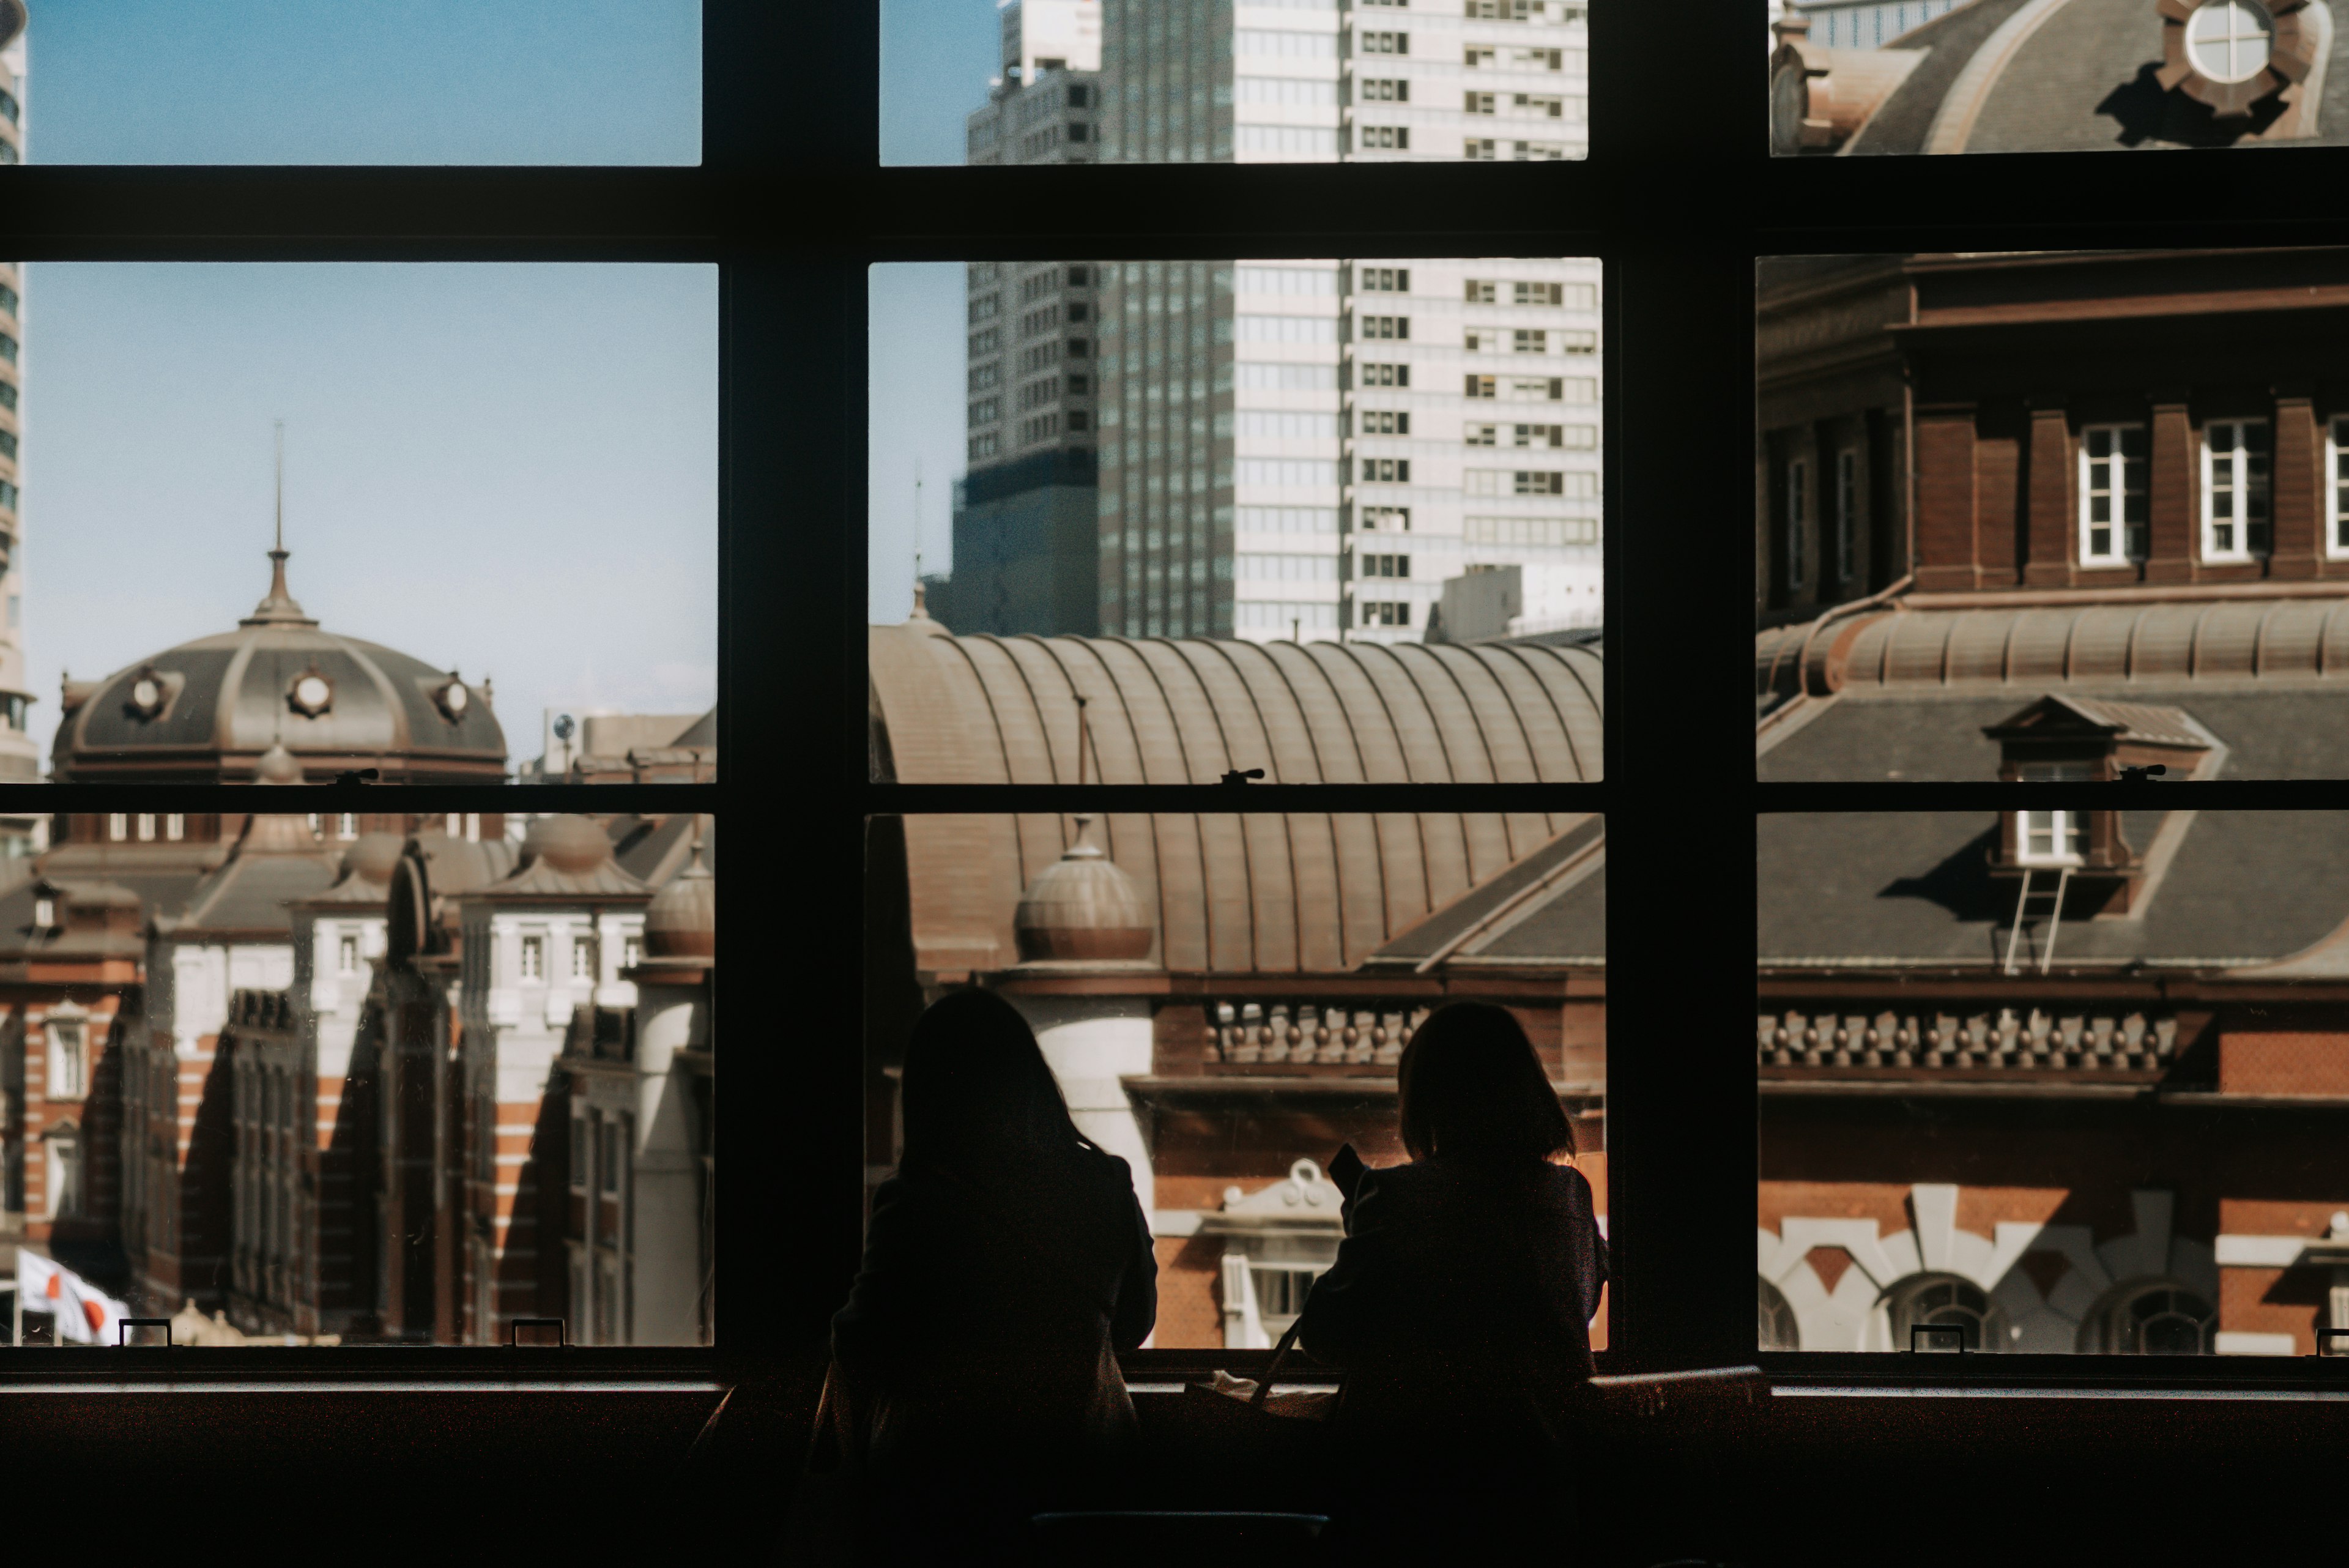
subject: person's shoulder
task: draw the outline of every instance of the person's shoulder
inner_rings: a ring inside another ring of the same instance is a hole
[[[1081,1165],[1088,1174],[1106,1186],[1131,1190],[1133,1185],[1132,1168],[1123,1158],[1090,1144],[1082,1151]]]

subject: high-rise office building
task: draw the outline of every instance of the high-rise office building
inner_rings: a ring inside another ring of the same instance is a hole
[[[1506,564],[1540,567],[1588,609],[1545,621],[1599,618],[1600,547],[1599,264],[1559,259],[1330,258],[1318,261],[980,265],[970,269],[970,475],[957,516],[949,627],[973,630],[1420,640],[1448,578]],[[1124,161],[1388,161],[1579,158],[1585,151],[1586,29],[1584,0],[1465,0],[1446,14],[1365,0],[1103,0],[1098,76],[1081,84],[1091,121],[1080,135],[1062,96],[1015,119],[1015,99],[1056,87],[1049,73],[972,119],[972,161],[1081,155]],[[1094,531],[1079,527],[1077,484],[1064,485],[1059,511],[993,500],[1014,474],[1035,495],[1050,448],[1083,456],[1098,501]],[[1056,0],[1090,14],[1093,0]]]
[[[38,749],[26,730],[29,701],[23,639],[23,580],[21,536],[24,276],[19,264],[0,259],[0,780],[29,781],[39,775]],[[0,163],[22,162],[26,155],[27,49],[25,36],[27,16],[24,0],[0,0]],[[0,856],[27,853],[35,846],[35,818],[0,815]]]
[[[1318,634],[1404,641],[1424,638],[1444,579],[1492,566],[1542,564],[1581,568],[1592,624],[1598,619],[1601,526],[1598,262],[1397,259],[1119,265],[1109,275],[1102,327],[1102,628],[1128,635],[1214,635],[1264,640]]]
[[[967,476],[957,484],[953,519],[953,574],[932,593],[930,613],[958,632],[1092,634],[1099,631],[1098,535],[1094,424],[1096,267],[1086,262],[976,263],[968,267]],[[969,117],[967,159],[973,165],[1088,162],[1096,160],[1102,96],[1100,0],[1010,0],[1002,5],[1002,67],[987,106]]]

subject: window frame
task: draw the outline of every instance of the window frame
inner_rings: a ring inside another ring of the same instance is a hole
[[[2325,462],[2323,482],[2325,502],[2321,510],[2327,522],[2323,554],[2327,560],[2349,560],[2349,413],[2336,413],[2326,421]]]
[[[2014,159],[1770,159],[1760,29],[1730,21],[1696,29],[1670,6],[1592,7],[1586,159],[1501,161],[1491,140],[1461,162],[891,169],[880,165],[880,0],[782,8],[766,0],[703,0],[703,160],[690,168],[0,169],[0,229],[24,261],[680,261],[719,268],[719,727],[729,769],[714,785],[406,789],[407,810],[730,811],[735,780],[792,781],[793,810],[735,814],[749,863],[790,864],[792,890],[862,888],[864,824],[874,815],[985,811],[1601,811],[1609,818],[1609,990],[1673,998],[1677,1030],[1726,1041],[1751,1025],[1754,815],[1770,811],[2076,807],[2098,784],[1745,785],[1750,808],[1686,812],[1690,759],[1752,740],[1749,668],[1755,565],[1740,551],[1689,549],[1692,519],[1752,516],[1755,483],[1739,463],[1689,462],[1688,431],[1752,429],[1754,261],[1761,255],[1906,250],[2292,244],[2326,234],[2303,195],[2325,168],[2349,171],[2343,149],[2237,161],[2224,213],[2145,218],[2175,211],[2171,161],[2051,153]],[[1607,778],[1578,786],[903,786],[866,778],[864,607],[870,569],[862,524],[778,529],[774,518],[866,515],[866,415],[862,400],[809,393],[866,384],[870,265],[898,261],[1585,254],[1601,259]],[[814,1389],[827,1326],[858,1263],[864,1185],[861,1064],[828,1045],[861,1014],[853,985],[808,994],[809,1025],[731,1058],[719,1122],[739,1100],[760,1137],[729,1136],[728,1199],[715,1210],[726,1301],[746,1303],[705,1348],[581,1348],[553,1369],[533,1351],[497,1361],[505,1378],[667,1376]],[[1609,1036],[1613,1366],[1735,1365],[1756,1359],[1743,1288],[1757,1150],[1752,1068],[1730,1052],[1642,1052],[1625,1028]],[[469,1378],[502,1352],[404,1351],[396,1369],[359,1348],[118,1353],[119,1378]],[[749,898],[730,880],[721,907],[812,975],[862,972],[857,894]],[[137,786],[0,785],[0,809],[106,814],[168,804]],[[2051,1382],[2172,1381],[2209,1372],[2137,1356],[2046,1368]],[[2197,784],[2210,803],[2266,809],[2303,798],[2290,785]],[[1961,1358],[1876,1369],[1833,1356],[1831,1376],[1956,1379]],[[171,810],[249,810],[244,789],[174,790]],[[774,690],[791,693],[792,722],[757,710]],[[1682,898],[1687,866],[1707,867],[1707,897]],[[1674,82],[1674,112],[1654,112],[1656,73]],[[1770,1353],[1764,1365],[1796,1376],[1806,1357]],[[0,1376],[40,1380],[70,1369],[37,1365]]]
[[[2207,420],[2197,441],[2200,455],[2200,561],[2215,565],[2245,565],[2264,559],[2272,554],[2273,462],[2273,421],[2261,415]],[[2212,438],[2220,430],[2232,431],[2232,444],[2225,449],[2224,457],[2230,466],[2227,489],[2234,514],[2222,521],[2217,516],[2219,488],[2216,466],[2222,457]],[[2229,548],[2221,550],[2216,544],[2217,531],[2221,526],[2236,529],[2241,536]],[[2267,433],[2264,451],[2246,444],[2246,438],[2254,429]],[[2264,548],[2254,545],[2254,531],[2264,531]],[[2251,515],[2248,508],[2256,500],[2264,515]],[[2250,467],[2255,461],[2263,466],[2260,472]]]

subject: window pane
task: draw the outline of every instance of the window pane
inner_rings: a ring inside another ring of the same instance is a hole
[[[2349,1251],[2349,1220],[2337,1182],[2349,1044],[2349,815],[2147,809],[2070,814],[2083,857],[2059,877],[2017,855],[2014,821],[1966,814],[1770,815],[1758,820],[1759,1267],[1765,1349],[1878,1351],[1966,1350],[2162,1355],[2312,1355],[2319,1328],[2349,1328],[2349,1293],[2335,1283]]]
[[[2304,250],[2260,253],[2129,252],[1772,257],[1759,263],[1754,670],[1759,768],[1764,779],[1987,779],[2032,760],[2078,760],[2102,772],[2159,764],[2168,779],[2349,776],[2349,745],[2329,693],[2349,651],[2349,624],[2335,613],[2349,587],[2349,548],[2323,477],[2348,407],[2324,377],[2337,356],[2343,253]],[[1843,453],[1857,456],[1857,483],[1821,483]],[[2118,703],[2129,713],[2107,724],[2081,707]]]
[[[1439,8],[1389,0],[1021,0],[992,10],[975,0],[883,0],[882,126],[884,163],[990,165],[1082,162],[1288,162],[1578,160],[1588,152],[1586,0],[1470,0]]]
[[[113,1345],[114,1316],[170,1316],[176,1344],[507,1343],[516,1319],[562,1318],[574,1344],[698,1344],[712,1338],[715,821],[706,816],[353,814],[354,836],[304,815],[186,815],[183,838],[123,845],[103,815],[44,817],[29,873],[0,899],[0,967],[42,981],[0,981],[10,1081],[35,1084],[5,1155],[5,1220],[47,1267],[68,1271],[39,1334]],[[585,975],[544,965],[545,945],[559,939],[605,956]],[[593,1298],[574,1283],[591,1272],[609,1288]]]
[[[0,435],[22,431],[21,459],[0,454],[0,773],[84,782],[315,782],[372,768],[387,782],[497,783],[509,776],[682,783],[715,777],[717,276],[715,267],[514,265],[137,265],[39,264],[22,268],[20,303],[0,312],[0,344],[24,343],[16,363],[0,356]],[[37,545],[38,577],[24,572],[26,545]]]
[[[1595,261],[1413,259],[1386,262],[1056,262],[874,268],[870,575],[874,676],[887,691],[929,634],[1206,639],[1315,649],[1299,657],[1326,662],[1335,643],[1543,644],[1542,681],[1580,685],[1562,701],[1519,692],[1542,709],[1533,758],[1495,753],[1499,777],[1578,779],[1597,776],[1588,738],[1567,733],[1594,717],[1603,581],[1598,265]],[[1215,780],[1226,768],[1268,767],[1269,778],[1355,778],[1351,766],[1237,742],[1229,756],[1192,748],[1188,764],[1092,757],[1088,777]],[[1001,764],[957,755],[931,768],[901,752],[898,778],[1002,779]],[[953,680],[1028,653],[991,641]],[[1372,688],[1349,686],[1333,700],[1350,716],[1379,707]],[[1102,650],[1117,669],[1160,653]],[[1412,779],[1443,777],[1452,763],[1414,763]],[[1433,671],[1431,661],[1407,659],[1381,670]],[[917,577],[924,608],[906,618]]]
[[[299,0],[222,0],[196,16],[168,0],[128,0],[95,5],[70,0],[26,0],[29,26],[0,59],[0,142],[46,163],[690,165],[700,160],[700,13],[695,0],[423,0],[392,7],[305,4]]]
[[[2058,7],[2055,14],[2025,16],[2022,0],[1791,0],[1770,28],[1771,150],[1779,156],[1933,154],[2338,144],[2345,132],[2318,112],[2320,93],[2296,85],[2323,74],[2344,49],[2323,13],[2269,8],[2251,0],[2192,0],[2168,8],[2116,2]]]
[[[1401,835],[1393,820],[1354,815],[1118,815],[1103,819],[1044,815],[875,818],[868,825],[867,1136],[869,1180],[890,1176],[904,1147],[898,1090],[906,1037],[922,1008],[958,986],[980,984],[1009,998],[1033,1027],[1081,1133],[1127,1162],[1154,1232],[1160,1273],[1154,1349],[1271,1346],[1342,1234],[1329,1162],[1348,1141],[1375,1168],[1405,1159],[1396,1131],[1396,1064],[1414,1029],[1447,1001],[1485,1000],[1506,1006],[1524,1025],[1572,1117],[1583,1170],[1605,1215],[1604,824],[1598,817],[1423,815]]]

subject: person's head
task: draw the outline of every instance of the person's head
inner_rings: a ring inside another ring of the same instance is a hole
[[[1483,1002],[1454,1002],[1438,1010],[1416,1031],[1402,1057],[1399,1069],[1399,1116],[1402,1140],[1414,1159],[1442,1156],[1479,1160],[1544,1159],[1561,1149],[1571,1155],[1576,1147],[1572,1127],[1530,1041],[1512,1013],[1501,1007]]]
[[[916,1024],[907,1049],[901,1083],[905,1155],[907,1162],[977,1158],[990,1162],[1031,1163],[1089,1147],[1071,1118],[1064,1098],[1028,1023],[1011,1004],[992,992],[976,989],[951,992],[928,1008]]]

